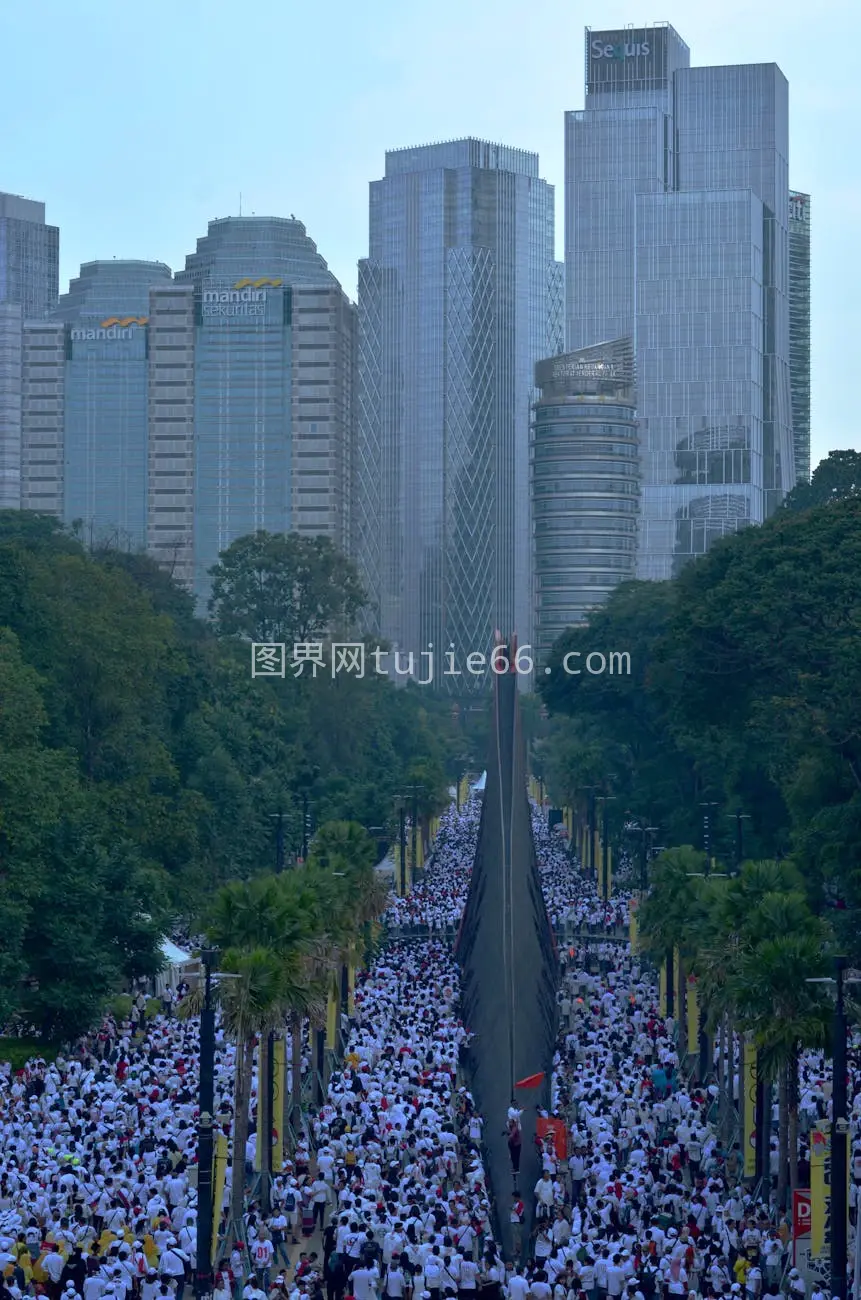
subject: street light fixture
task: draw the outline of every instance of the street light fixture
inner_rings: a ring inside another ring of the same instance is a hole
[[[733,814],[726,815],[736,822],[735,862],[736,873],[740,872],[743,859],[743,834],[742,821],[750,818],[750,814],[744,814],[740,810]]]
[[[706,858],[706,873],[708,875],[712,862],[710,831],[710,815],[709,810],[719,806],[717,801],[705,801],[700,803],[700,806],[704,808],[703,821],[703,845]]]
[[[834,958],[835,977],[810,977],[804,982],[812,984],[834,984],[836,991],[832,1048],[832,1121],[831,1144],[831,1194],[832,1198],[830,1280],[832,1294],[835,1300],[847,1300],[848,1230],[848,1165],[847,1028],[844,994],[844,984],[861,982],[861,976],[846,976],[847,958],[839,954]]]
[[[241,979],[241,974],[215,972],[213,968],[218,954],[215,949],[202,949],[200,959],[204,974],[204,998],[200,1016],[200,1044],[198,1156],[198,1191],[194,1293],[199,1300],[213,1292],[213,1238],[214,1088],[215,1008],[212,994],[215,982],[226,979]]]

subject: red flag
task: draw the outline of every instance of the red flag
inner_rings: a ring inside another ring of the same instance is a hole
[[[567,1133],[565,1124],[561,1119],[553,1117],[539,1117],[536,1122],[536,1133],[539,1138],[543,1138],[549,1134],[553,1135],[555,1153],[558,1159],[563,1159],[567,1157]]]
[[[517,1088],[532,1089],[540,1086],[545,1078],[545,1072],[539,1072],[539,1073],[529,1076],[519,1081],[515,1082],[514,1087]]]

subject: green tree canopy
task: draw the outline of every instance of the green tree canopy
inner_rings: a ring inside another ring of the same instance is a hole
[[[367,599],[354,565],[338,552],[327,538],[260,532],[233,541],[210,572],[213,580],[210,608],[218,633],[227,636],[238,636],[257,642],[296,644],[312,642],[333,631],[349,632]]]
[[[798,483],[785,499],[783,508],[792,512],[798,512],[822,505],[832,504],[850,497],[858,496],[861,491],[861,453],[853,449],[831,451],[826,459],[820,462],[814,470],[810,482]]]

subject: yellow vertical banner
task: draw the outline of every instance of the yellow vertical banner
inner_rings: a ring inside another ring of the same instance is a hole
[[[674,1009],[674,1018],[677,1026],[681,1026],[684,1007],[680,1004],[684,994],[684,983],[682,977],[682,968],[679,949],[675,947],[673,951]]]
[[[667,965],[665,959],[661,964],[659,975],[659,1010],[661,1018],[665,1018],[667,1014]]]
[[[811,1133],[811,1154],[810,1158],[811,1200],[810,1253],[813,1258],[822,1258],[826,1247],[826,1222],[829,1210],[830,1192],[830,1121],[821,1121]]]
[[[212,1257],[210,1262],[214,1265],[217,1255],[219,1230],[226,1180],[226,1174],[228,1159],[228,1139],[224,1132],[218,1131],[215,1135],[213,1179],[213,1213],[212,1236]]]
[[[743,1089],[742,1124],[744,1168],[744,1178],[755,1178],[757,1166],[756,1150],[757,1144],[756,1113],[757,1074],[756,1063],[756,1049],[751,1036],[747,1035],[744,1040],[742,1069]]]
[[[355,1013],[355,994],[356,972],[355,965],[351,964],[348,967],[348,998],[347,1013],[351,1018]]]
[[[608,843],[606,850],[607,863],[606,872],[606,894],[608,899],[612,896],[612,849]]]
[[[285,1147],[285,1137],[283,1120],[284,1104],[287,1086],[286,1042],[283,1034],[277,1034],[274,1041],[273,1058],[273,1126],[277,1134],[277,1138],[273,1147],[272,1162],[273,1172],[280,1172],[284,1169]]]
[[[699,1011],[698,996],[695,976],[688,976],[687,983],[687,1052],[692,1055],[698,1053],[699,1039]]]
[[[327,1045],[330,1050],[337,1050],[337,1026],[338,1000],[336,995],[334,989],[330,988],[328,993],[327,1002],[326,1033]]]
[[[262,1129],[264,1089],[266,1085],[266,1035],[261,1035],[258,1040],[257,1053],[257,1104],[256,1137],[254,1168],[255,1172],[260,1173],[263,1167],[262,1144],[263,1140]]]
[[[593,837],[593,866],[598,871],[600,871],[600,833],[595,829]]]

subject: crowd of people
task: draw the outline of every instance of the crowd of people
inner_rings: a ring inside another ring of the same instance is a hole
[[[524,1259],[502,1259],[483,1159],[484,1122],[457,1066],[470,1029],[458,1018],[458,971],[447,932],[459,921],[466,899],[481,810],[476,800],[443,817],[433,861],[410,897],[393,901],[386,917],[389,927],[421,927],[431,935],[394,939],[358,979],[344,1062],[329,1081],[326,1099],[273,1185],[268,1213],[255,1200],[217,1261],[215,1300],[454,1300],[554,1300],[755,1299],[782,1289],[795,1300],[826,1300],[791,1267],[786,1223],[743,1187],[738,1149],[722,1149],[714,1125],[714,1089],[690,1087],[681,1074],[671,1023],[659,1016],[657,981],[624,944],[590,941],[560,950],[559,1031],[548,1114],[565,1120],[567,1146],[544,1142],[542,1178],[501,1208]],[[63,1300],[181,1300],[192,1280],[196,1249],[197,1021],[165,1005],[160,1015],[120,1024],[112,1019],[68,1056],[0,1072],[0,1300],[35,1294]],[[603,903],[538,815],[534,826],[541,885],[554,926],[617,928],[627,924],[628,895]],[[824,1058],[807,1056],[801,1086],[802,1129],[825,1113],[830,1089]],[[216,1048],[216,1120],[228,1133],[232,1124],[234,1048],[219,1027]],[[536,1230],[524,1242],[520,1224],[529,1217],[520,1196],[533,1197]],[[508,1116],[512,1150],[517,1147],[518,1111]],[[256,1139],[253,1131],[240,1158],[250,1167]]]

